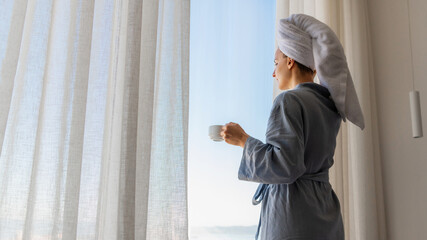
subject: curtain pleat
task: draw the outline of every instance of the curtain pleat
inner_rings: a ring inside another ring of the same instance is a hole
[[[190,0],[177,1],[171,0],[100,0],[56,1],[48,0],[26,1],[16,0],[3,2],[0,11],[0,239],[188,239],[187,188],[189,29]]]

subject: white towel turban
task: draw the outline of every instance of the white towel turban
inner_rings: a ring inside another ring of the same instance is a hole
[[[343,48],[338,38],[332,30],[325,24],[310,16],[302,14],[294,14],[287,18],[280,20],[277,31],[277,40],[279,49],[286,55],[313,70],[317,70],[317,74],[321,85],[328,89],[335,104],[343,120],[347,119],[364,130],[364,120],[352,79],[347,63]]]

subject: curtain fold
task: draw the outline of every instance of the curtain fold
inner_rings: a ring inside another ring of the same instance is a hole
[[[59,1],[45,0],[31,1],[5,1],[0,11],[0,239],[188,239],[187,210],[187,176],[189,33],[190,1],[158,0],[121,0]]]
[[[372,64],[371,45],[369,33],[369,20],[367,14],[367,1],[315,0],[277,0],[276,25],[281,18],[285,18],[294,13],[303,13],[313,16],[329,25],[335,32],[343,45],[361,107],[365,118],[366,127],[362,132],[358,127],[343,121],[337,137],[337,144],[334,158],[335,164],[330,170],[330,181],[340,201],[345,229],[346,239],[374,240],[387,239],[386,234],[381,165],[381,160],[378,142],[378,124],[376,111],[375,84]],[[273,92],[273,97],[277,96],[280,92],[275,81]]]

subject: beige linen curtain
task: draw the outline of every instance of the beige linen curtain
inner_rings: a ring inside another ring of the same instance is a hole
[[[0,239],[188,239],[187,227],[187,164],[189,37],[190,0],[83,0],[67,1],[45,0],[0,1]]]
[[[353,240],[387,240],[386,233],[381,168],[378,140],[378,134],[374,77],[372,65],[372,58],[370,49],[371,45],[369,33],[369,24],[366,0],[277,0],[276,24],[281,18],[285,18],[294,13],[303,13],[313,16],[329,25],[336,33],[343,45],[361,107],[364,114],[366,128],[362,131],[356,126],[348,122],[343,122],[337,138],[337,145],[334,158],[335,164],[330,170],[330,181],[340,201],[345,228],[346,239]],[[273,96],[277,96],[280,91],[275,81]]]

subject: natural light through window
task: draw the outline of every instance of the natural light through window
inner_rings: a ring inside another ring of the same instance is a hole
[[[275,1],[251,0],[205,0],[191,2],[190,49],[190,96],[188,186],[190,240],[212,240],[216,239],[227,240],[253,239],[259,219],[260,205],[254,207],[251,201],[258,184],[238,180],[237,175],[243,149],[223,142],[213,142],[208,136],[208,126],[233,122],[240,124],[248,134],[265,142],[265,132],[272,103],[273,91],[273,79],[271,75],[273,70],[274,44]]]

